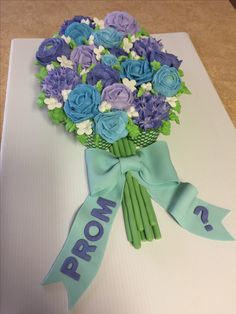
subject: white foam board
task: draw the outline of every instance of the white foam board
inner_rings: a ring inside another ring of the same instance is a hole
[[[88,192],[85,172],[84,155],[84,148],[64,131],[62,127],[52,125],[48,119],[46,111],[39,109],[35,103],[40,89],[34,75],[36,68],[33,63],[35,52],[42,39],[16,39],[12,41],[1,153],[1,314],[63,314],[68,312],[66,292],[61,284],[42,287],[40,283],[46,274],[62,246],[66,238],[73,215],[84,200]],[[126,239],[121,209],[116,217],[102,265],[96,278],[75,307],[72,313],[93,314],[144,314],[191,314],[234,314],[236,307],[236,243],[207,240],[193,235],[184,230],[162,209],[155,205],[163,239],[144,244],[140,250],[135,250]],[[232,210],[231,214],[224,220],[225,227],[236,237],[236,137],[235,130],[187,34],[183,33],[159,34],[168,51],[175,53],[184,60],[182,67],[185,73],[185,79],[192,92],[192,96],[182,96],[181,126],[173,126],[172,135],[164,138],[168,142],[173,162],[181,180],[193,183],[198,189],[200,197],[207,201]]]

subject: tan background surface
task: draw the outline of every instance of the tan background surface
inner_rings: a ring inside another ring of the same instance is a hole
[[[83,15],[96,16],[102,19],[107,12],[115,10],[125,10],[135,16],[142,26],[152,33],[179,32],[188,32],[209,74],[218,93],[222,100],[229,115],[236,126],[236,11],[228,0],[206,0],[202,1],[194,0],[187,0],[183,1],[177,0],[168,1],[162,0],[150,1],[146,0],[140,1],[117,1],[113,0],[101,1],[63,1],[65,0],[51,1],[44,0],[38,1],[30,0],[26,1],[22,0],[0,0],[1,4],[1,71],[0,80],[1,84],[0,111],[0,132],[1,134],[5,98],[10,44],[11,39],[16,38],[40,38],[49,37],[58,30],[64,19],[68,19],[76,15]]]

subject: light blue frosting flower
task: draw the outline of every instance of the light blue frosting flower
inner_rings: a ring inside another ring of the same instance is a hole
[[[83,43],[83,38],[87,39],[88,40],[93,31],[93,29],[86,24],[84,23],[73,22],[67,27],[65,31],[65,35],[70,37],[74,40],[77,45],[82,45]]]
[[[101,101],[101,97],[97,90],[93,86],[86,84],[78,84],[71,92],[64,106],[64,110],[67,116],[75,123],[81,122],[90,118],[92,118],[98,114],[99,112],[98,107]]]
[[[175,96],[178,91],[181,85],[181,80],[176,69],[177,68],[166,66],[168,65],[163,65],[155,74],[153,78],[152,85],[153,83],[153,89],[158,92],[162,95],[168,97]]]
[[[106,48],[118,47],[120,44],[123,38],[123,35],[119,32],[113,28],[109,27],[96,31],[94,34],[94,42],[96,46],[100,46],[100,45]]]
[[[110,66],[115,65],[118,61],[118,59],[116,58],[117,57],[111,54],[105,54],[107,55],[103,55],[101,60],[103,64]]]
[[[98,134],[105,140],[109,143],[113,143],[118,140],[127,136],[128,133],[126,129],[126,126],[128,122],[128,117],[126,112],[120,111],[115,111],[113,112],[103,113],[99,113],[95,118],[95,125],[96,133]]]
[[[121,65],[121,77],[123,78],[127,78],[130,80],[135,80],[138,86],[139,85],[151,81],[153,76],[153,71],[148,61],[146,60],[125,60]]]

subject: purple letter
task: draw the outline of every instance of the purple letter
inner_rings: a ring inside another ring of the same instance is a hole
[[[72,250],[72,253],[77,256],[87,261],[90,261],[91,257],[91,256],[86,253],[90,252],[94,252],[96,250],[96,246],[94,245],[89,245],[87,241],[83,239],[81,239],[77,241]]]
[[[109,217],[105,216],[107,214],[111,214],[112,212],[110,208],[107,206],[115,207],[116,205],[116,203],[110,200],[99,197],[97,201],[97,204],[101,206],[103,208],[95,208],[91,211],[91,215],[103,221],[107,222],[109,221]]]
[[[63,265],[61,267],[61,272],[68,276],[77,281],[79,281],[80,277],[80,276],[76,271],[78,267],[79,264],[75,257],[70,256],[64,260]]]
[[[98,241],[102,236],[104,231],[103,227],[99,222],[95,221],[91,221],[87,223],[84,229],[84,234],[86,238],[90,241]],[[90,234],[90,228],[96,227],[98,230],[97,234],[96,235]]]

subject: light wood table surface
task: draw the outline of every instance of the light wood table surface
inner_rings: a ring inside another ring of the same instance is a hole
[[[0,108],[0,134],[2,129],[8,66],[10,45],[11,39],[16,38],[42,38],[49,37],[58,30],[63,21],[77,15],[83,15],[94,16],[102,18],[109,12],[115,10],[124,10],[135,16],[142,26],[152,33],[179,32],[188,32],[197,51],[208,72],[211,79],[231,119],[236,127],[236,11],[228,0],[207,0],[201,1],[197,0],[147,1],[149,0],[137,1],[118,1],[114,0],[100,1],[75,1],[65,0],[52,1],[42,0],[38,1],[30,0],[26,1],[22,0],[0,0],[1,6],[1,13],[0,17],[1,25],[1,69],[0,81],[1,85]]]

